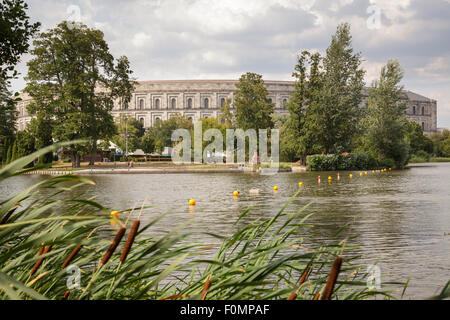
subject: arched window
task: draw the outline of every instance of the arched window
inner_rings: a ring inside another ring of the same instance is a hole
[[[425,124],[426,123],[422,122],[422,131],[425,131]]]
[[[140,110],[144,109],[144,101],[145,100],[141,99],[139,101],[139,108]]]
[[[287,99],[283,99],[282,103],[282,107],[285,108],[286,108],[287,104]]]
[[[174,98],[172,98],[171,103],[171,108],[174,109],[176,108],[176,99]]]
[[[139,120],[144,127],[144,119],[142,116]]]
[[[220,103],[220,107],[223,107],[225,104],[225,98],[221,98]]]
[[[192,98],[188,98],[187,101],[187,109],[192,109]]]
[[[416,106],[413,106],[413,113],[415,116],[416,112]]]
[[[209,100],[210,99],[206,98],[204,100],[204,107],[205,109],[209,108]]]
[[[160,99],[155,99],[155,109],[159,109],[160,107]]]
[[[423,116],[425,113],[424,107],[423,106],[421,112]]]
[[[155,120],[156,121],[160,121],[162,119],[160,117],[156,117]]]
[[[191,117],[188,117],[189,122],[190,121],[193,121],[193,117],[189,116]]]

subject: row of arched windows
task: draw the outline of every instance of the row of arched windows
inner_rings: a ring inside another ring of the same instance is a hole
[[[201,108],[208,109],[210,106],[210,99],[208,98],[203,98]],[[193,107],[193,98],[189,97],[186,101],[186,108],[188,109],[192,109]],[[171,98],[170,103],[170,108],[172,109],[176,109],[177,107],[177,99],[175,98]],[[138,109],[141,110],[145,109],[145,100],[143,99],[139,99]],[[160,99],[156,98],[154,101],[154,109],[160,109],[161,103]],[[220,102],[220,107],[223,107],[225,105],[226,99],[221,97]],[[283,98],[282,103],[282,107],[286,109],[288,100]],[[273,99],[269,98],[270,103],[273,103]],[[415,106],[414,108],[414,115],[415,113]]]

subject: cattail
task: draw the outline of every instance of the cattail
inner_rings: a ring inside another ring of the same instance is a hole
[[[313,299],[314,300],[318,300],[320,296],[320,290],[315,296]]]
[[[125,233],[126,229],[125,227],[121,227],[117,233],[113,241],[105,254],[101,260],[100,265],[102,265],[106,264],[109,260],[120,242],[123,237]]]
[[[123,263],[127,257],[128,254],[131,248],[138,230],[140,225],[140,220],[138,219],[136,220],[135,220],[133,224],[126,242],[121,254],[120,259],[121,262]]]
[[[18,207],[16,207],[12,209],[7,212],[2,218],[0,222],[0,225],[2,225],[6,223],[10,216],[14,213],[17,208]]]
[[[66,268],[81,249],[83,245],[82,244],[78,244],[73,250],[67,258],[62,265],[62,269]]]
[[[211,283],[210,279],[211,275],[210,275],[205,282],[204,286],[202,290],[202,294],[200,298],[200,300],[205,300],[206,296],[211,285]]]
[[[68,298],[70,294],[70,290],[66,290],[61,300],[67,300],[67,298]]]
[[[38,269],[42,263],[44,259],[45,258],[40,258],[42,259],[37,260],[33,268],[30,273],[30,276],[33,276]],[[52,246],[53,245],[47,245],[45,248],[45,249],[40,248],[39,255],[39,256],[47,253],[51,250]]]
[[[289,297],[288,300],[295,300],[298,294],[300,287],[306,280],[308,274],[310,270],[310,266],[308,266],[308,267],[304,272],[301,277],[299,281],[299,286],[297,290],[293,292],[292,293]]]
[[[339,274],[342,262],[342,257],[338,256],[335,260],[332,266],[326,285],[324,290],[322,296],[321,300],[330,300],[332,294],[334,289],[335,284]]]

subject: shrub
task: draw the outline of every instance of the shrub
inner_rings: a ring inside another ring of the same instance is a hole
[[[347,170],[364,169],[373,168],[377,167],[377,161],[373,157],[368,154],[364,153],[354,153],[356,154],[342,155],[332,155],[334,154],[326,155],[311,155],[307,157],[307,165],[308,169],[315,171],[324,171]]]

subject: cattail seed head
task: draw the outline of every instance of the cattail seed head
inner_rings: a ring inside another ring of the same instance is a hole
[[[140,220],[135,220],[133,223],[133,224],[126,242],[121,254],[120,259],[121,262],[124,262],[131,248],[138,230],[140,225]]]
[[[205,300],[206,297],[209,289],[211,285],[210,276],[209,276],[205,282],[204,286],[202,290],[202,294],[200,300]]]
[[[67,298],[68,298],[70,294],[70,290],[66,290],[61,300],[67,300]]]
[[[308,266],[306,270],[303,273],[299,281],[299,286],[297,290],[291,293],[291,294],[288,298],[288,300],[295,300],[297,296],[301,285],[305,282],[310,270],[310,266]]]
[[[337,280],[340,270],[342,262],[342,257],[338,256],[335,260],[332,267],[322,296],[321,300],[328,300],[330,299],[334,289],[335,284]]]
[[[123,237],[125,233],[126,229],[125,227],[121,227],[117,233],[113,241],[110,246],[101,260],[100,266],[106,264],[109,260],[120,242]]]
[[[83,245],[82,244],[78,244],[72,251],[68,257],[67,258],[62,265],[62,269],[66,268],[81,249]]]
[[[30,276],[33,276],[36,272],[42,263],[44,259],[45,258],[42,258],[37,260],[33,268],[30,273]],[[39,256],[47,253],[51,251],[52,245],[47,245],[44,250],[41,246],[39,253]]]
[[[17,208],[18,207],[16,207],[12,209],[7,212],[2,218],[0,222],[0,225],[2,225],[6,223],[10,216],[14,213]]]

